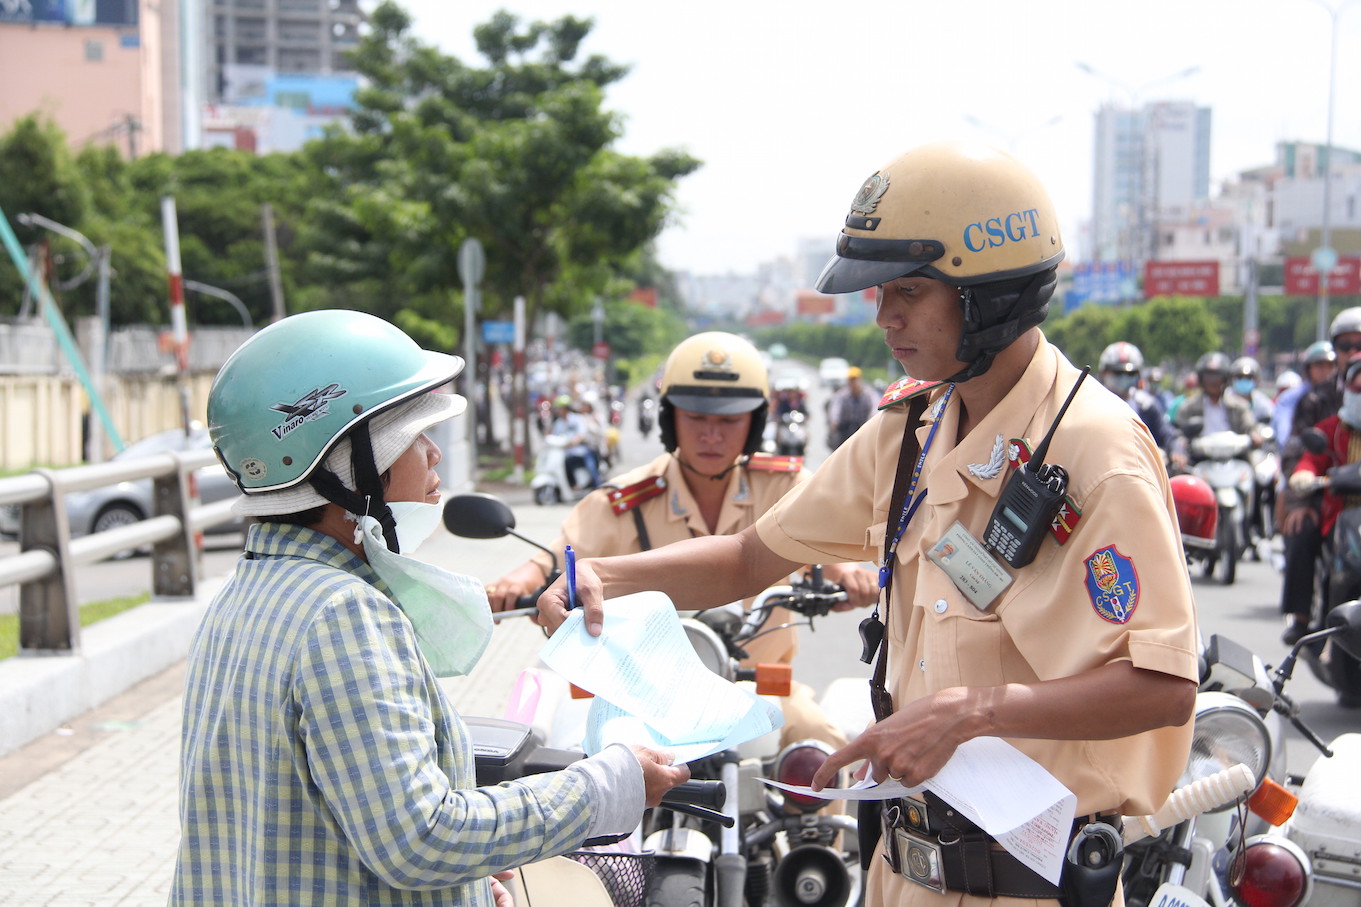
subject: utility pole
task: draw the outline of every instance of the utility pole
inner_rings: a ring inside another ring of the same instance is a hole
[[[268,202],[261,206],[264,231],[266,261],[273,311],[273,321],[281,320],[286,314],[280,275],[275,226],[272,211],[272,207]]]
[[[191,426],[188,379],[188,351],[187,318],[184,305],[184,292],[175,201],[172,196],[164,196],[161,200],[161,207],[168,276],[168,284],[174,353],[177,365],[177,379],[183,428],[186,435],[190,434]]]

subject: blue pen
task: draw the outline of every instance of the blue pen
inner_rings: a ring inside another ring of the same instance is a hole
[[[576,572],[576,556],[572,547],[568,544],[564,549],[565,569],[568,591],[568,598],[567,607],[569,611],[577,607]]]

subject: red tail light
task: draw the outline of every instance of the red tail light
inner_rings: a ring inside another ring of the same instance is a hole
[[[1311,885],[1307,856],[1294,843],[1278,836],[1264,835],[1252,838],[1246,843],[1244,875],[1240,883],[1233,888],[1234,895],[1244,907],[1296,907],[1306,901]]]
[[[832,751],[827,745],[815,740],[805,740],[788,745],[776,758],[773,773],[774,780],[791,785],[808,786],[819,768],[826,762]],[[800,812],[815,812],[828,802],[824,799],[786,792],[782,793],[786,805]],[[840,775],[828,786],[841,786]]]

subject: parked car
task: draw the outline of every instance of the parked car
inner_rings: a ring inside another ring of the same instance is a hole
[[[66,506],[70,532],[73,537],[99,532],[140,521],[152,514],[152,480],[129,481],[81,492],[71,492],[66,495]],[[130,445],[113,457],[114,461],[132,460],[172,451],[187,451],[212,449],[206,428],[196,427],[188,434],[178,428],[158,433]],[[205,505],[240,495],[238,490],[220,465],[215,464],[196,471],[200,501]],[[0,535],[17,536],[19,529],[19,508],[15,506],[0,507]],[[209,531],[218,533],[240,531],[243,523],[238,519],[214,527]]]

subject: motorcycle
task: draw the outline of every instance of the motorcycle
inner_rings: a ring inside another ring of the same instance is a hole
[[[656,402],[654,398],[645,394],[638,399],[638,431],[645,437],[651,432],[656,418]]]
[[[1256,443],[1248,453],[1248,459],[1254,475],[1254,487],[1249,509],[1247,524],[1248,529],[1246,553],[1255,560],[1261,560],[1260,544],[1268,542],[1275,535],[1275,520],[1276,486],[1280,464],[1274,432],[1269,425],[1261,424],[1255,428]]]
[[[549,434],[542,438],[536,460],[534,475],[530,483],[535,502],[541,505],[569,502],[579,499],[593,489],[587,469],[581,465],[576,465],[569,474],[566,438]]]
[[[1235,582],[1237,563],[1251,537],[1249,533],[1250,507],[1255,495],[1256,480],[1252,466],[1246,458],[1254,443],[1251,436],[1229,431],[1217,431],[1195,437],[1190,441],[1191,473],[1203,479],[1214,492],[1218,508],[1218,516],[1215,546],[1204,553],[1200,559],[1203,577],[1213,576],[1217,568],[1220,581],[1226,586]]]
[[[862,885],[858,853],[843,849],[856,844],[855,819],[825,810],[826,801],[778,791],[760,782],[762,777],[805,786],[832,751],[818,740],[796,741],[771,756],[773,733],[690,764],[693,779],[721,782],[732,795],[720,810],[707,814],[667,807],[650,811],[640,831],[644,850],[655,854],[655,868],[647,885],[646,903],[649,907],[799,905],[810,907],[846,907],[859,901]],[[687,637],[705,666],[733,683],[755,683],[756,693],[788,695],[791,677],[787,665],[762,665],[754,669],[740,668],[744,645],[762,634],[773,610],[783,606],[810,623],[847,598],[843,589],[823,581],[820,567],[814,567],[809,577],[764,591],[744,613],[734,606],[705,610],[682,620]],[[522,674],[522,682],[535,685],[531,698],[518,689],[511,697],[518,721],[536,727],[541,738],[559,746],[576,745],[586,718],[580,705],[570,706],[570,695],[560,688],[555,693],[544,688],[551,681],[538,671]],[[510,535],[548,551],[545,547],[514,532],[514,515],[504,503],[489,495],[470,494],[451,497],[444,509],[445,526],[456,535],[483,540]],[[520,598],[516,611],[498,613],[497,618],[532,613],[540,590]],[[558,576],[556,555],[549,583]]]
[[[783,456],[804,456],[807,444],[807,435],[806,416],[802,411],[792,410],[780,416],[775,428],[775,454]]]
[[[1316,580],[1309,627],[1312,632],[1322,628],[1333,606],[1361,597],[1361,505],[1344,506],[1322,546],[1315,573]],[[1340,706],[1352,708],[1361,706],[1361,663],[1340,644],[1335,641],[1303,649],[1306,662],[1317,678],[1336,692]],[[1361,493],[1361,462],[1331,468],[1313,484],[1317,492],[1329,488],[1346,502],[1354,502]],[[1325,452],[1328,448],[1327,440],[1318,429],[1311,429],[1301,434],[1306,449],[1313,453]]]

